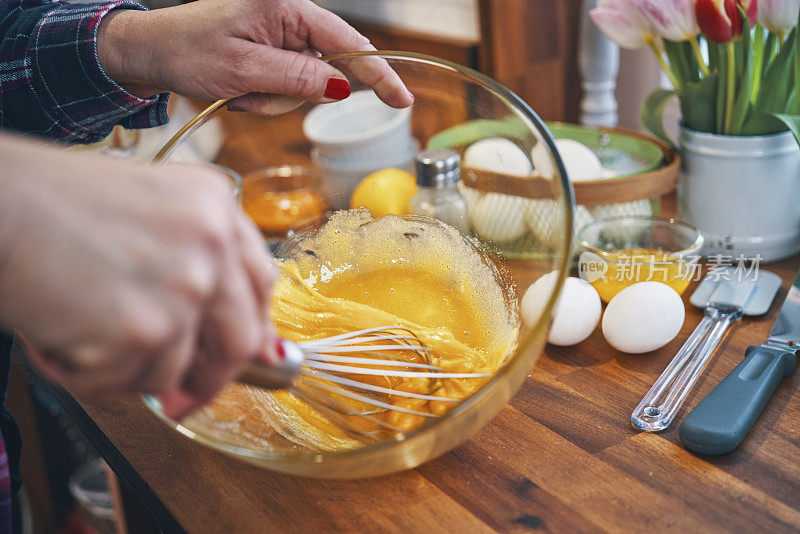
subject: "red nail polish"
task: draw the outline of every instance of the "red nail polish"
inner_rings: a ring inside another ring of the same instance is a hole
[[[275,344],[274,344],[276,352],[281,359],[285,359],[286,356],[285,351],[282,340],[278,338],[278,339],[275,340]]]
[[[341,100],[347,98],[351,93],[351,88],[349,82],[346,80],[338,78],[330,78],[327,83],[324,93],[324,97],[336,100]]]

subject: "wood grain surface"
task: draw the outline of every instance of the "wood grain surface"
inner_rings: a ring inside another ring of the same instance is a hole
[[[630,425],[630,413],[702,317],[687,302],[687,319],[679,336],[667,346],[651,354],[635,356],[618,353],[605,342],[599,329],[587,340],[574,347],[548,347],[521,390],[487,427],[453,452],[411,471],[374,479],[351,481],[322,481],[275,474],[232,459],[193,442],[162,425],[137,399],[81,402],[86,413],[116,455],[111,462],[125,483],[126,471],[132,469],[143,484],[139,491],[151,492],[183,528],[190,532],[442,532],[539,531],[562,532],[634,531],[715,532],[797,532],[800,528],[800,413],[800,373],[783,381],[749,436],[734,453],[721,457],[699,457],[684,450],[677,436],[677,425],[659,434],[640,433]],[[767,335],[800,262],[800,257],[764,267],[782,276],[784,283],[768,315],[739,322],[725,339],[678,416],[677,422],[739,362],[747,345],[760,343]]]

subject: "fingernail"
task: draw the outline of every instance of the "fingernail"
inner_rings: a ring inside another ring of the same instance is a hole
[[[412,100],[415,100],[415,96],[409,91],[407,91],[409,96],[410,96]]]
[[[330,78],[327,83],[324,93],[324,97],[336,100],[341,100],[347,98],[351,93],[351,88],[349,82],[346,80],[338,78]]]
[[[286,358],[285,349],[282,341],[280,338],[276,338],[275,341],[274,345],[276,353],[282,360]]]
[[[239,106],[235,105],[228,105],[226,109],[230,112],[242,112],[246,111],[245,109]]]

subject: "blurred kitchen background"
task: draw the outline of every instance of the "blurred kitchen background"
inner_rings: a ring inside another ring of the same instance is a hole
[[[430,54],[475,68],[515,91],[544,119],[578,122],[585,75],[580,67],[590,70],[611,60],[590,35],[581,58],[581,27],[586,11],[595,5],[596,1],[570,0],[317,0],[318,4],[340,15],[371,39],[378,49],[394,49]],[[603,67],[608,82],[616,82],[615,96],[618,104],[619,127],[642,129],[638,106],[661,79],[659,68],[649,50],[621,50],[619,54],[619,69],[616,77],[611,67]]]

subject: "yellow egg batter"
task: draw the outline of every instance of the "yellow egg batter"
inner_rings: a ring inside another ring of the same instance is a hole
[[[318,233],[300,242],[289,259],[282,261],[282,277],[274,289],[270,315],[282,337],[297,342],[322,338],[367,328],[397,325],[409,328],[431,351],[431,362],[448,372],[494,374],[516,346],[519,321],[515,299],[509,298],[494,265],[451,227],[392,216],[374,221],[364,209],[337,213]],[[314,449],[333,450],[361,445],[319,412],[287,391],[275,392],[235,385],[214,402],[239,403],[244,392],[278,434],[291,442]],[[398,390],[464,400],[484,385],[489,378],[463,378],[447,379],[380,377],[366,378],[360,374],[355,379]],[[390,404],[439,415],[456,404],[386,395],[379,399]],[[377,410],[373,417],[406,431],[424,422],[424,417],[388,410]],[[381,428],[360,418],[350,420],[366,431]],[[358,410],[366,408],[362,403],[341,397],[336,399]],[[412,361],[422,360],[416,353],[398,353]]]

